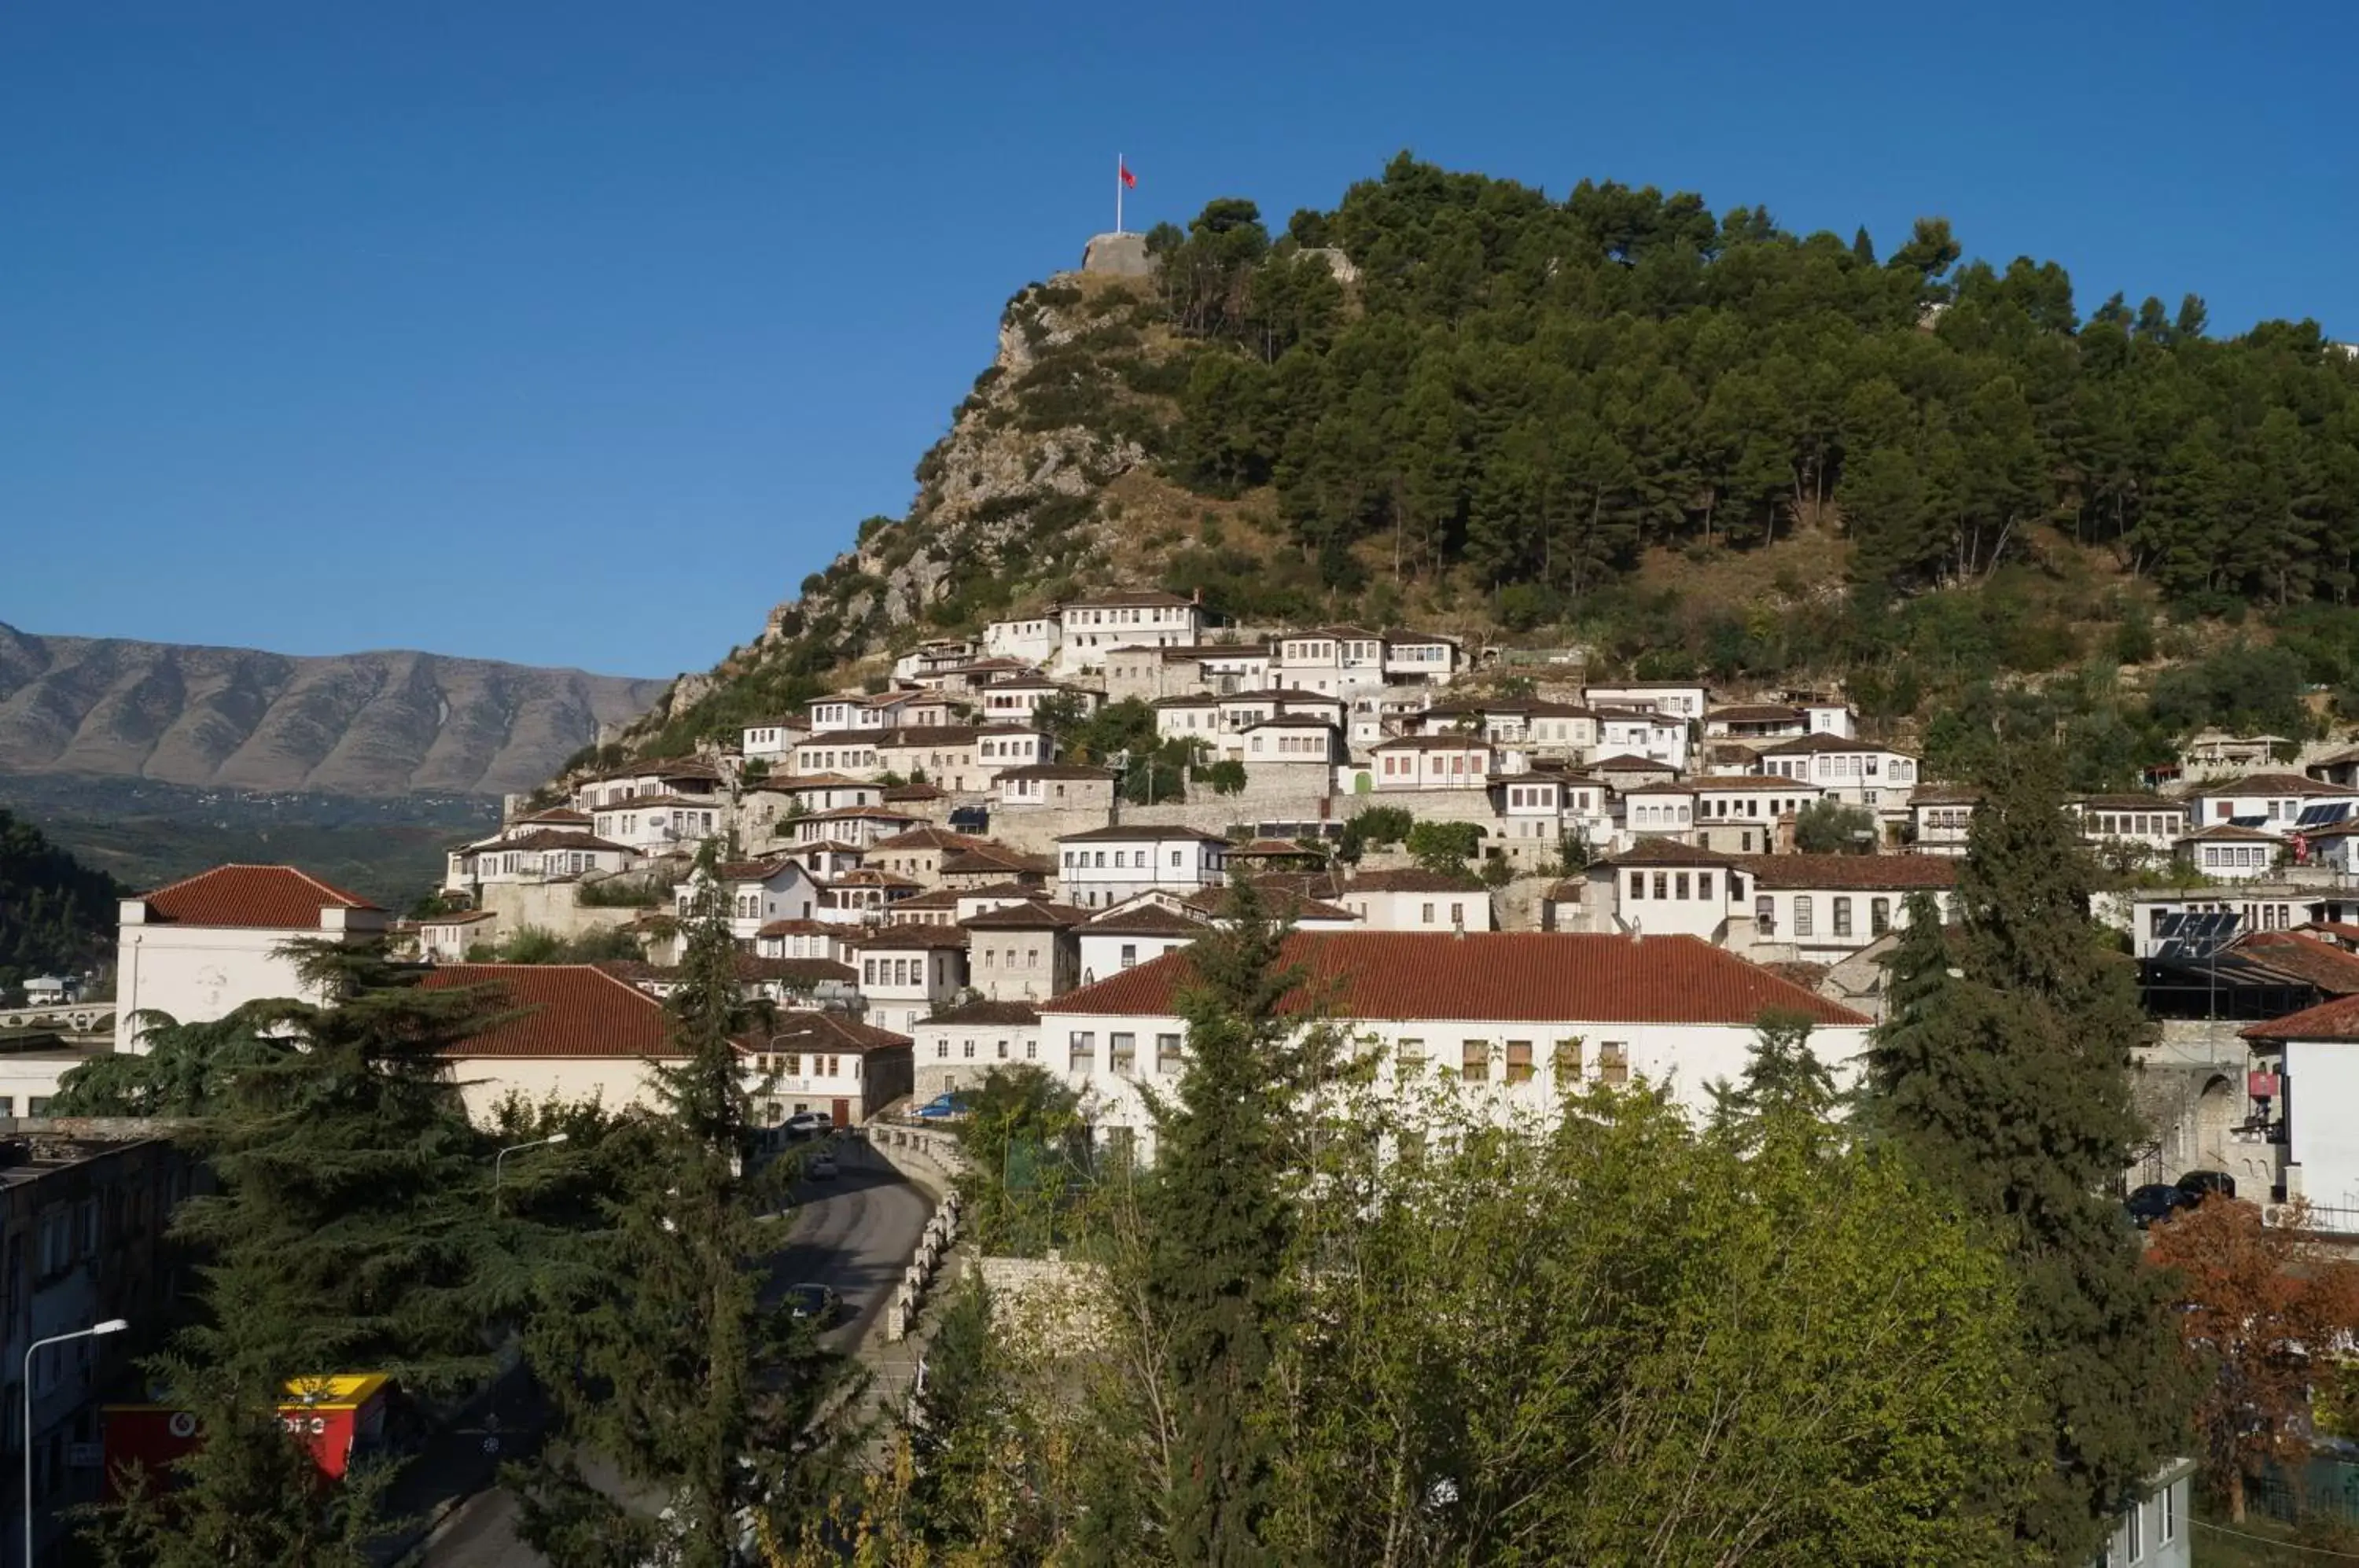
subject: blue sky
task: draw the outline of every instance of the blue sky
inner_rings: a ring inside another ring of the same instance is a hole
[[[2359,10],[2315,5],[1249,5],[1170,6],[413,1],[396,5],[21,1],[0,9],[0,619],[29,629],[331,652],[397,646],[653,676],[710,664],[847,541],[859,517],[907,506],[913,465],[991,354],[999,306],[1109,224],[1114,152],[1138,172],[1132,226],[1185,217],[1215,194],[1251,195],[1272,219],[1334,201],[1397,150],[1563,191],[1583,175],[1701,191],[1715,209],[1762,201],[1792,229],[1869,227],[1886,247],[1922,212],[1950,215],[1970,256],[2055,257],[2070,268],[2084,311],[2111,292],[2205,295],[2215,332],[2302,314],[2359,337],[2359,204],[2334,72],[2359,42]]]

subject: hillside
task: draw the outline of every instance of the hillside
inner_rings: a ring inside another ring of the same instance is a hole
[[[111,777],[252,790],[312,790],[378,797],[426,793],[493,795],[529,788],[548,777],[571,754],[645,711],[664,689],[660,682],[406,651],[299,658],[246,649],[33,635],[0,623],[0,773]]]
[[[103,954],[115,929],[117,887],[104,873],[86,868],[32,826],[0,809],[0,996],[9,996],[23,980],[40,974],[79,972]]]
[[[1086,587],[1153,585],[1194,592],[1240,621],[1404,621],[1474,639],[1579,646],[1606,669],[1739,685],[1843,681],[1871,720],[1916,728],[1947,710],[2074,685],[2073,713],[2138,705],[2156,664],[2290,640],[2293,685],[2358,683],[2359,365],[2306,321],[2212,338],[2201,299],[2107,299],[2084,315],[2055,263],[1966,261],[1946,222],[1929,218],[1884,256],[1867,234],[1794,235],[1755,207],[1714,216],[1700,197],[1583,182],[1564,198],[1401,157],[1329,212],[1302,211],[1275,237],[1251,201],[1226,199],[1148,236],[1152,278],[1064,273],[1009,302],[996,356],[919,469],[909,512],[861,524],[856,542],[710,676],[685,679],[631,735],[639,749],[674,753],[882,667],[877,656]]]

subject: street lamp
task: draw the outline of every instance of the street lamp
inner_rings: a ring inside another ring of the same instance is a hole
[[[33,1358],[38,1352],[48,1346],[83,1338],[103,1336],[123,1332],[130,1326],[125,1319],[115,1318],[73,1332],[37,1340],[27,1346],[24,1365],[24,1495],[23,1501],[26,1568],[32,1568],[35,1559],[34,1469],[33,1452],[34,1432]]]
[[[563,1144],[569,1141],[570,1135],[564,1131],[548,1137],[501,1149],[495,1153],[493,1205],[495,1214],[499,1212],[502,1163],[508,1155],[535,1148]]]

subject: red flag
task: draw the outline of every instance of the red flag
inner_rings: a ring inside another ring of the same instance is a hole
[[[1123,186],[1127,189],[1135,189],[1137,183],[1135,174],[1127,169],[1126,164],[1118,161],[1118,176]]]

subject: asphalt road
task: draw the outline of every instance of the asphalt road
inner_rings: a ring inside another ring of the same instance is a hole
[[[832,1181],[805,1183],[786,1246],[774,1257],[767,1298],[793,1284],[816,1281],[835,1289],[845,1301],[846,1318],[823,1336],[823,1344],[852,1354],[885,1310],[930,1215],[933,1201],[858,1141],[846,1139],[840,1161],[841,1174]],[[546,1568],[546,1560],[516,1538],[516,1504],[509,1493],[495,1486],[478,1493],[450,1514],[434,1532],[420,1560],[424,1568]]]

